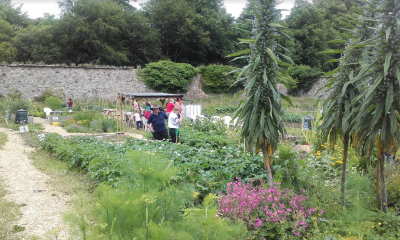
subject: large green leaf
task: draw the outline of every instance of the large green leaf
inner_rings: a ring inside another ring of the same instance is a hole
[[[338,35],[346,39],[350,39],[355,37],[349,34],[339,33],[337,33]]]
[[[388,70],[390,66],[390,61],[393,53],[394,52],[390,51],[386,54],[384,66],[384,77],[388,76],[387,75]]]
[[[321,54],[326,54],[324,53],[329,54],[336,54],[344,52],[344,50],[340,49],[329,49],[319,52]]]
[[[386,31],[386,41],[388,41],[390,35],[391,29],[391,27],[389,27]]]
[[[347,43],[347,41],[346,40],[342,40],[336,39],[338,40],[333,40],[327,42],[329,43]]]
[[[277,59],[273,51],[269,48],[267,48],[267,52],[268,54],[275,63],[278,63]]]
[[[237,39],[241,42],[238,43],[240,43],[255,44],[256,43],[255,39]]]
[[[269,26],[280,28],[288,28],[286,27],[285,27],[279,24],[275,23],[270,23]]]
[[[363,10],[359,9],[353,2],[353,8],[356,12],[362,16],[366,17],[365,16],[365,14],[361,11]]]
[[[251,52],[251,49],[244,49],[246,50],[242,50],[228,55],[225,57],[234,57],[243,55],[248,54],[252,53]]]
[[[389,109],[392,107],[393,99],[394,99],[393,84],[392,82],[389,82],[389,85],[386,92],[386,96],[385,109],[385,113],[386,115],[388,111],[389,113]]]
[[[327,62],[327,63],[336,62],[340,62],[340,60],[338,59],[332,59],[328,61]]]

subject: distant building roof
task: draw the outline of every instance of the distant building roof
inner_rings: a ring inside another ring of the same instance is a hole
[[[160,93],[118,93],[119,98],[120,97],[137,98],[183,98],[183,94],[178,94]]]

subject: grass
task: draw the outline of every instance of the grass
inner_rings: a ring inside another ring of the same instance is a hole
[[[30,154],[29,158],[32,160],[34,166],[39,170],[45,173],[50,177],[47,182],[53,190],[72,196],[72,206],[70,211],[63,214],[64,221],[68,223],[70,227],[70,239],[81,239],[80,231],[77,227],[76,216],[83,216],[86,221],[92,222],[97,222],[97,219],[94,219],[90,208],[86,207],[93,204],[95,201],[93,194],[92,194],[95,187],[94,184],[85,174],[74,171],[70,171],[66,162],[59,161],[43,150],[38,150]],[[56,239],[56,232],[52,231],[47,233],[47,239]]]
[[[0,151],[4,145],[7,141],[7,134],[6,134],[2,132],[0,132]]]
[[[14,222],[21,216],[20,207],[20,206],[15,203],[6,200],[4,197],[6,195],[6,191],[2,183],[0,183],[0,217],[1,215],[0,222],[0,239],[7,240],[21,239],[19,237],[15,236],[13,230]]]
[[[89,192],[93,189],[93,184],[84,174],[76,172],[69,171],[68,165],[66,162],[62,162],[53,158],[46,152],[41,150],[38,150],[30,154],[29,159],[31,159],[34,166],[39,170],[45,173],[51,177],[47,182],[53,190],[69,194],[74,194],[78,192]]]
[[[302,136],[302,129],[300,128],[296,128],[286,127],[287,134],[298,136]]]

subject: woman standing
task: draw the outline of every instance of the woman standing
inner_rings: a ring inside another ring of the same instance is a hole
[[[169,134],[173,143],[177,143],[178,141],[178,130],[182,121],[183,115],[182,108],[175,106],[173,110],[170,114],[168,120]],[[180,114],[180,116],[177,115]]]
[[[146,102],[146,109],[145,118],[148,119],[151,113],[151,102],[149,101],[150,102]]]

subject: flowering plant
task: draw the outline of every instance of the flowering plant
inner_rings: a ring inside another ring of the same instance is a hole
[[[288,189],[280,189],[276,187],[266,189],[262,188],[262,183],[257,187],[253,187],[251,182],[248,184],[243,184],[237,180],[234,182],[229,182],[227,190],[227,195],[223,196],[219,199],[219,212],[220,216],[235,220],[242,220],[246,222],[249,229],[253,231],[262,238],[267,237],[275,239],[280,236],[289,235],[300,238],[305,235],[306,230],[311,220],[316,221],[317,217],[324,213],[323,209],[312,208],[306,209],[305,204],[306,196],[296,194]]]

